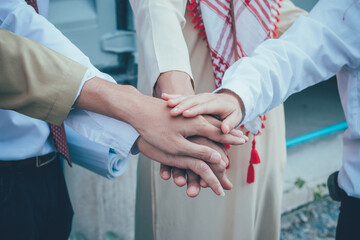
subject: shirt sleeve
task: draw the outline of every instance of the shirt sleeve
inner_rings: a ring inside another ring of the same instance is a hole
[[[52,24],[44,17],[36,13],[34,9],[21,0],[3,0],[0,6],[0,27],[15,33],[21,36],[29,38],[44,45],[65,56],[81,64],[94,73],[98,77],[102,78],[115,83],[115,80],[108,75],[101,72],[92,65],[88,57],[84,54]],[[69,125],[77,132],[85,134],[84,132],[91,133],[97,136],[103,137],[105,139],[97,138],[93,140],[100,144],[109,143],[108,147],[112,148],[117,151],[123,151],[129,153],[134,143],[138,136],[138,134],[134,128],[128,124],[117,120],[117,124],[111,125],[118,130],[109,132],[109,136],[101,133],[103,127],[105,128],[107,121],[111,118],[94,113],[97,117],[91,117],[92,113],[84,110],[80,110],[75,112],[70,112],[69,117],[74,121],[78,121],[78,124]],[[79,89],[75,88],[75,96]],[[92,128],[98,125],[102,127]],[[122,135],[116,135],[120,133]]]
[[[187,47],[182,30],[185,25],[185,18],[186,0],[130,0],[131,5],[134,13],[136,29],[139,41],[139,87],[140,91],[148,95],[152,95],[153,88],[160,74],[161,73],[175,70],[185,72],[193,79],[190,65],[190,61]]]
[[[228,69],[224,77],[222,87],[233,91],[243,100],[245,108],[245,116],[243,123],[249,121],[275,107],[287,99],[290,95],[329,78],[345,67],[352,69],[358,68],[360,64],[360,2],[348,0],[344,1],[330,0],[320,0],[307,17],[300,17],[280,39],[266,41],[259,46],[250,57],[241,59]]]

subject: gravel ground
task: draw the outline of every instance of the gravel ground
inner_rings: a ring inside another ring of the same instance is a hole
[[[339,212],[339,208],[340,204],[330,199],[331,197],[327,196],[315,201],[310,203],[297,209],[282,215],[281,224],[281,232],[280,239],[283,240],[322,240],[327,239],[325,240],[335,239],[336,225]]]

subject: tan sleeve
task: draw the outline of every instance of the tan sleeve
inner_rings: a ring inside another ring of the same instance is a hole
[[[0,29],[0,108],[5,109],[14,110],[25,115],[36,118],[55,124],[61,124],[68,114],[75,99],[81,83],[87,69],[80,64],[44,46],[29,39],[18,36],[6,30]]]
[[[186,0],[129,0],[133,9],[138,39],[139,53],[139,61],[138,84],[139,90],[147,95],[151,95],[155,84],[158,78],[160,73],[171,71],[173,70],[186,72],[192,78],[189,56],[187,47],[182,30],[185,25],[185,18]]]
[[[306,16],[308,13],[304,10],[296,6],[289,0],[284,0],[281,2],[281,8],[279,8],[280,15],[279,16],[280,22],[276,25],[278,26],[278,30],[276,31],[279,36],[280,37],[297,19],[301,16]]]

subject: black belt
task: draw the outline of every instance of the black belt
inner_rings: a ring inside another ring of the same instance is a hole
[[[21,160],[12,161],[8,161],[0,160],[0,168],[9,167],[32,167],[30,166],[37,167],[41,167],[51,162],[57,158],[57,154],[56,152],[52,152],[50,153],[45,155],[33,157]]]

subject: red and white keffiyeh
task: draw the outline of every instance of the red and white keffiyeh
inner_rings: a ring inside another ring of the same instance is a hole
[[[220,87],[225,72],[234,62],[243,57],[250,55],[256,47],[266,39],[276,37],[276,32],[279,12],[278,9],[280,7],[279,0],[189,0],[187,8],[190,12],[189,15],[193,18],[192,23],[195,24],[194,28],[199,29],[199,34],[202,35],[207,42],[210,50],[216,87]],[[257,164],[261,162],[255,148],[256,142],[254,137],[248,172],[247,182],[250,183],[254,182],[254,169],[253,164]],[[263,122],[267,119],[264,115],[244,125],[254,136],[260,133],[259,129],[265,127]]]

